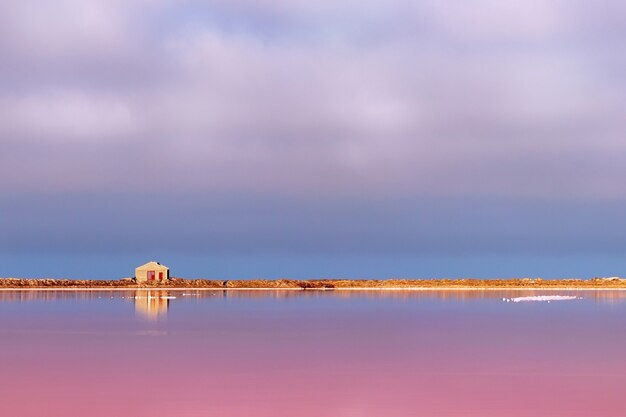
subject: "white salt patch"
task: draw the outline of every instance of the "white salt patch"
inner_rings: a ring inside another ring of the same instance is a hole
[[[546,296],[532,296],[516,297],[508,299],[503,297],[503,301],[510,302],[516,302],[541,301],[551,302],[552,301],[561,301],[581,299],[583,297],[560,295],[548,295]]]

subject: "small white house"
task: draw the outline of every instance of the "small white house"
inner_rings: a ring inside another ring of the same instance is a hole
[[[137,282],[161,282],[165,281],[169,279],[169,268],[154,261],[152,261],[147,263],[136,268],[135,273],[135,277]]]

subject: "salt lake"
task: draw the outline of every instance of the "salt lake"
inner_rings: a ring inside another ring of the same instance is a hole
[[[5,416],[231,416],[330,416],[465,416],[497,417],[575,416],[626,416],[626,360],[626,291],[612,290],[572,291],[429,290],[413,291],[222,291],[208,290],[160,291],[0,290],[0,415]],[[522,297],[524,302],[509,302]]]

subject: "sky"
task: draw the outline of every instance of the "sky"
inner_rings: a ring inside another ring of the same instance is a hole
[[[626,52],[626,3],[618,0],[437,1],[373,0],[171,0],[0,0],[0,276],[31,277],[114,278],[132,276],[135,266],[154,259],[171,267],[173,276],[218,278],[413,277],[581,277],[626,275],[626,116]]]

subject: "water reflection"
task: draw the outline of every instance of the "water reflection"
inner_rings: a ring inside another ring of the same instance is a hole
[[[214,289],[160,290],[145,289],[103,290],[8,289],[0,291],[0,302],[44,302],[99,299],[124,300],[134,303],[135,312],[138,317],[157,319],[166,316],[172,303],[181,303],[204,299],[274,299],[323,298],[346,299],[393,299],[406,301],[435,300],[454,302],[468,302],[476,300],[499,299],[526,296],[557,295],[576,296],[599,303],[621,303],[626,301],[626,290],[603,290],[533,289],[513,290],[509,289],[495,290],[330,290],[247,290],[243,289],[231,290]]]
[[[177,298],[169,293],[171,292],[167,290],[137,290],[134,295],[135,311],[136,315],[145,318],[153,320],[166,316],[169,306],[170,300]]]
[[[622,388],[626,383],[626,320],[626,291],[509,290],[435,291],[290,291],[105,289],[101,290],[22,290],[0,291],[0,416],[83,416],[98,417],[121,415],[255,417],[405,416],[556,417],[623,417],[626,403]],[[502,297],[545,295],[580,295],[583,300],[553,305],[505,304]],[[166,381],[166,395],[156,395],[153,388]]]

